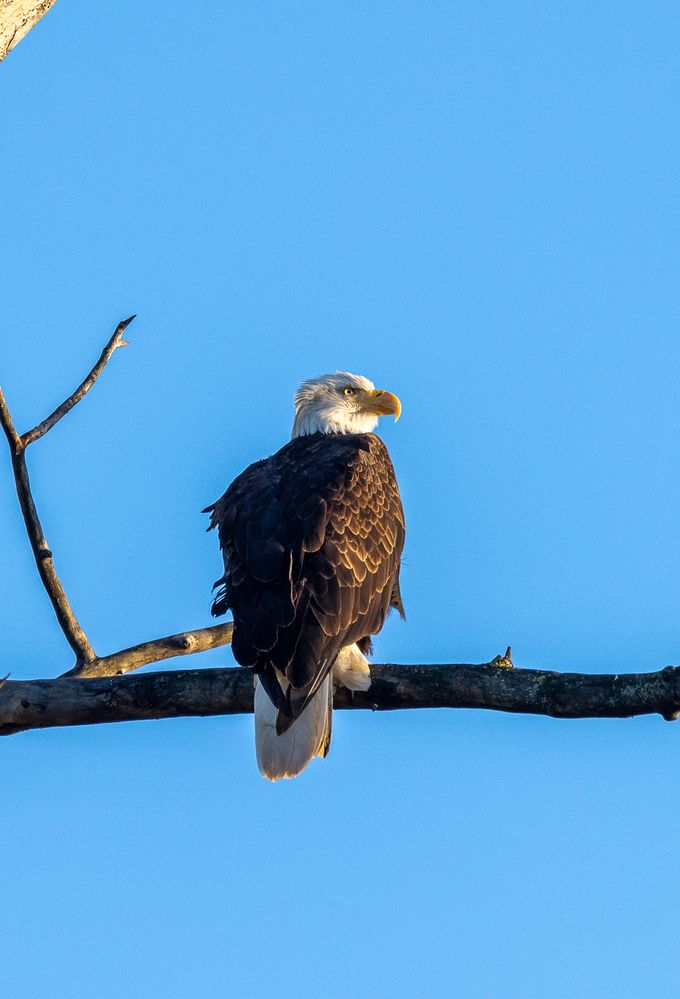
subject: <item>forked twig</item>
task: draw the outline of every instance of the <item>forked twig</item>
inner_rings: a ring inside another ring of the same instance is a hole
[[[97,656],[73,611],[54,567],[52,553],[47,543],[33,499],[25,457],[26,448],[47,433],[86,395],[102,372],[116,349],[128,344],[122,334],[136,316],[132,315],[118,324],[96,363],[78,388],[43,421],[21,436],[16,430],[4,396],[0,388],[0,421],[9,444],[17,492],[28,536],[41,580],[53,605],[59,624],[76,656],[75,666],[64,675],[70,677],[98,677],[124,674],[148,664],[176,656],[204,651],[226,645],[231,641],[232,627],[229,623],[160,638],[102,657]]]

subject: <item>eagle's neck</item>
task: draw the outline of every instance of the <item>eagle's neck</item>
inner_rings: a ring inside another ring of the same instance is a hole
[[[329,434],[353,434],[370,433],[374,431],[378,422],[377,415],[364,411],[350,412],[345,407],[339,408],[307,405],[300,408],[296,412],[291,435],[291,439],[318,433]]]

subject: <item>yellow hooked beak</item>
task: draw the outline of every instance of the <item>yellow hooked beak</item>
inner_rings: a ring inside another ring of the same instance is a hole
[[[402,408],[401,403],[398,397],[390,392],[382,390],[372,390],[368,395],[368,401],[365,408],[380,415],[394,414],[396,424],[401,414]]]

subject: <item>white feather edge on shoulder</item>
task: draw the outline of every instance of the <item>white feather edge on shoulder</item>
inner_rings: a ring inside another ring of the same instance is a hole
[[[256,676],[254,700],[255,736],[257,763],[262,775],[270,781],[276,781],[297,776],[315,756],[326,757],[330,745],[332,730],[332,706],[333,684],[340,684],[351,690],[367,691],[371,685],[369,663],[355,644],[341,650],[331,672],[322,683],[318,691],[297,720],[282,736],[276,733],[277,711]]]

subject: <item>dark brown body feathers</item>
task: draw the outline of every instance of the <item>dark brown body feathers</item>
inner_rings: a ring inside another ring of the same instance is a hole
[[[363,650],[382,627],[390,606],[404,614],[399,588],[400,561],[405,535],[404,516],[393,467],[384,443],[374,434],[316,434],[293,439],[274,455],[247,468],[211,508],[211,528],[217,527],[225,568],[213,606],[215,616],[231,609],[234,617],[233,653],[239,663],[256,671],[269,696],[279,710],[278,730],[284,731],[302,711],[324,679],[340,649],[357,641]]]

